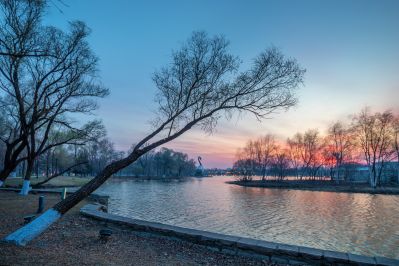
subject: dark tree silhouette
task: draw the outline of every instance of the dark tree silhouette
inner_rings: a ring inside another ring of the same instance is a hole
[[[44,11],[45,1],[33,0],[20,1],[12,0],[3,0],[1,5],[4,16],[0,24],[0,50],[7,51],[8,55],[0,55],[0,103],[2,108],[7,114],[7,133],[0,135],[1,139],[6,145],[6,149],[2,171],[0,173],[0,185],[22,160],[27,160],[27,165],[23,193],[26,194],[35,159],[49,149],[58,146],[79,141],[100,130],[102,126],[97,122],[91,122],[79,128],[68,118],[68,114],[89,113],[96,109],[97,105],[93,98],[107,96],[108,90],[100,85],[96,78],[97,72],[97,58],[91,50],[86,40],[90,31],[84,23],[78,21],[70,23],[70,32],[64,32],[53,27],[46,27],[41,24],[41,17]],[[63,132],[57,135],[53,132]],[[51,134],[57,138],[50,138]]]

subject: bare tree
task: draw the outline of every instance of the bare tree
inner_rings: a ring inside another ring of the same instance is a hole
[[[258,167],[257,162],[257,156],[255,142],[251,140],[250,139],[247,143],[247,145],[243,148],[241,157],[245,158],[248,163],[247,167],[251,176],[254,175],[255,175],[256,169]]]
[[[266,172],[268,168],[272,165],[273,157],[276,151],[277,146],[276,143],[275,138],[272,134],[268,134],[264,136],[253,142],[254,147],[256,160],[260,168],[261,168],[262,180],[264,180],[266,176]]]
[[[238,172],[238,179],[244,181],[248,181],[252,180],[252,177],[256,174],[256,170],[259,166],[260,154],[257,150],[256,146],[255,141],[249,140],[246,144],[246,146],[237,150],[236,157],[236,163],[235,161],[234,168],[239,171]]]
[[[276,145],[274,154],[272,160],[271,164],[275,171],[278,180],[283,180],[287,174],[287,170],[288,170],[290,165],[290,161],[287,150],[282,148],[280,145]]]
[[[33,41],[35,39],[36,31],[41,21],[43,12],[46,6],[46,1],[38,0],[1,0],[0,5],[1,18],[0,27],[0,56],[19,58],[34,57],[47,56],[49,55],[45,49],[40,43]]]
[[[39,26],[45,5],[45,1],[31,0],[22,1],[12,0],[2,0],[0,3],[1,12],[0,21],[0,72],[1,76],[0,81],[1,86],[9,89],[15,86],[15,77],[21,73],[18,68],[20,64],[25,58],[41,56],[45,54],[42,50],[47,46],[37,40],[37,30]],[[8,176],[24,158],[18,158],[27,145],[26,138],[27,134],[22,128],[17,118],[12,116],[16,112],[23,113],[26,111],[20,105],[7,95],[0,95],[0,109],[7,114],[7,120],[5,124],[7,131],[1,135],[1,141],[4,142],[6,150],[3,160],[3,166],[0,172],[0,186]],[[20,97],[24,96],[18,89],[13,95]]]
[[[239,64],[238,58],[230,54],[227,49],[228,43],[225,38],[218,36],[211,38],[204,32],[195,32],[179,51],[173,52],[172,64],[168,67],[162,69],[154,74],[154,81],[159,91],[157,95],[158,115],[154,122],[155,130],[141,140],[127,157],[109,164],[98,175],[85,185],[29,224],[8,236],[5,240],[19,244],[23,244],[32,239],[88,195],[98,188],[113,174],[134,162],[144,154],[180,136],[194,126],[198,126],[208,132],[212,132],[223,113],[229,117],[235,111],[252,113],[256,118],[261,119],[273,112],[293,106],[296,102],[294,91],[302,82],[304,71],[295,60],[286,58],[275,48],[269,49],[259,55],[255,60],[251,69],[236,75]]]
[[[305,174],[312,179],[316,179],[317,174],[319,170],[323,164],[321,150],[322,152],[322,141],[319,135],[318,130],[314,129],[309,129],[304,134],[298,133],[295,136],[296,140],[296,144],[299,150],[300,157],[302,166],[301,177]]]
[[[353,147],[352,139],[353,135],[349,127],[345,126],[343,123],[338,121],[331,125],[328,130],[328,134],[326,138],[324,153],[326,160],[332,159],[331,160],[332,165],[336,170],[332,173],[332,177],[338,182],[340,179],[340,169],[343,163],[349,160],[352,153]]]
[[[4,94],[3,98],[7,100],[7,109],[11,118],[9,134],[7,138],[2,139],[8,147],[9,153],[6,153],[3,171],[0,175],[0,180],[3,182],[20,161],[26,159],[27,163],[24,185],[22,192],[26,194],[35,159],[41,154],[52,147],[65,144],[81,136],[86,129],[94,129],[90,126],[76,127],[72,120],[68,119],[68,114],[85,113],[90,113],[98,107],[92,98],[106,96],[109,92],[99,84],[96,77],[97,71],[96,67],[98,59],[94,56],[86,40],[90,31],[83,22],[74,22],[70,24],[70,32],[66,33],[53,27],[43,27],[40,22],[40,18],[43,11],[43,1],[3,1],[3,9],[7,15],[1,31],[2,39],[14,41],[18,44],[13,46],[4,42],[5,47],[12,46],[20,56],[0,56],[0,89]],[[49,144],[49,133],[55,130],[69,131],[68,136],[60,141]],[[37,52],[37,46],[40,50],[36,57],[30,55]],[[24,149],[26,149],[26,157],[20,156]],[[24,16],[32,19],[24,20]],[[20,27],[27,27],[22,31]]]
[[[299,174],[299,169],[301,166],[301,148],[302,136],[300,133],[296,133],[291,140],[289,137],[287,140],[288,151],[288,155],[291,167],[291,168],[295,169],[295,172],[296,178],[301,178],[302,180],[302,175]]]
[[[354,127],[356,131],[358,143],[364,155],[364,159],[368,165],[369,171],[369,180],[371,187],[375,188],[380,182],[381,175],[384,168],[384,163],[392,159],[393,152],[392,145],[393,128],[392,126],[394,119],[392,112],[388,111],[381,113],[370,114],[370,108],[364,108],[358,115],[354,117]]]
[[[233,167],[235,174],[237,180],[247,182],[252,180],[254,173],[254,160],[250,159],[250,158],[245,150],[246,149],[238,149],[236,155],[236,160],[234,163]]]

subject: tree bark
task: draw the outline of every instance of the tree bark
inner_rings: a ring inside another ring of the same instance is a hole
[[[0,172],[0,181],[4,182],[10,174],[11,173],[13,169],[8,167],[4,167]],[[14,168],[15,170],[15,167]]]
[[[66,213],[70,209],[80,202],[83,199],[102,185],[110,176],[129,165],[137,160],[142,154],[141,150],[137,150],[127,157],[123,159],[110,164],[106,167],[94,178],[74,193],[70,195],[65,199],[56,204],[53,208],[55,210],[62,214]]]
[[[136,150],[127,157],[111,164],[106,167],[94,178],[89,182],[83,186],[77,191],[55,205],[30,223],[24,226],[5,237],[4,241],[18,245],[25,245],[39,235],[52,224],[62,217],[66,212],[99,187],[113,174],[129,165],[137,160],[141,155],[146,153],[141,150]]]
[[[4,182],[8,177],[10,173],[14,171],[19,163],[24,160],[18,158],[26,146],[25,140],[20,143],[21,142],[15,141],[11,144],[7,144],[7,146],[4,158],[3,164],[3,168],[0,173],[0,181]]]
[[[23,185],[19,194],[24,196],[28,195],[30,188],[30,180],[31,176],[34,166],[34,160],[28,160],[27,164],[27,168],[24,177]]]

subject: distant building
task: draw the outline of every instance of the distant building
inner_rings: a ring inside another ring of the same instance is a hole
[[[370,174],[368,166],[363,164],[355,163],[346,163],[341,166],[339,172],[340,179],[343,179],[347,181],[358,182],[368,182]],[[384,162],[380,182],[382,183],[397,182],[397,173],[399,165],[398,162]],[[380,169],[380,164],[377,164],[377,169]]]

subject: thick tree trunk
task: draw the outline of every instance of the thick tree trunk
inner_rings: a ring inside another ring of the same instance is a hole
[[[16,160],[13,159],[15,158],[5,158],[4,162],[4,166],[2,170],[0,172],[0,181],[4,182],[8,177],[15,169],[17,166]],[[7,154],[6,155],[7,157]]]
[[[30,190],[30,180],[33,170],[34,166],[34,162],[33,160],[29,160],[27,164],[27,168],[25,174],[22,189],[21,187],[20,195],[27,196]]]
[[[134,156],[130,156],[124,159],[112,163],[106,167],[94,178],[74,193],[70,195],[64,200],[61,201],[54,206],[54,209],[63,214],[73,207],[83,199],[98,188],[112,175],[120,170],[124,168],[138,159],[140,155],[137,153],[133,153]]]
[[[0,172],[0,181],[4,183],[4,182],[10,174],[15,168],[16,167],[12,168],[8,167],[5,166]]]
[[[3,167],[3,168],[0,173],[0,181],[2,181],[2,185],[3,184],[10,174],[12,172],[15,170],[19,162],[18,157],[24,149],[26,145],[25,142],[19,143],[21,142],[14,142],[13,144],[7,145],[6,151],[4,156]]]
[[[110,176],[134,162],[144,153],[138,150],[134,152],[125,158],[110,164],[106,167],[94,178],[89,182],[83,186],[77,191],[55,205],[30,223],[21,228],[9,235],[4,240],[7,242],[13,243],[17,245],[24,245],[39,235],[70,209],[72,208],[87,196],[101,186]]]
[[[377,184],[377,178],[376,174],[375,169],[373,166],[372,169],[370,172],[370,184],[372,188],[376,188]]]

